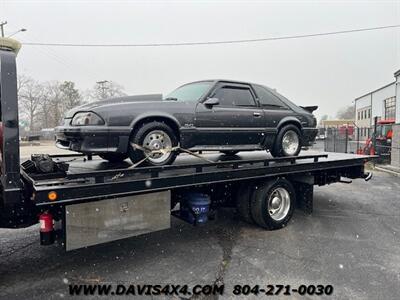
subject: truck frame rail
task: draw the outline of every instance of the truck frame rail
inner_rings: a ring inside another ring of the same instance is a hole
[[[200,185],[243,180],[266,178],[276,176],[293,176],[297,174],[303,174],[318,175],[321,179],[319,184],[326,182],[334,175],[337,180],[339,176],[354,178],[360,177],[363,170],[363,165],[368,156],[344,155],[330,154],[331,158],[326,154],[314,154],[295,157],[271,158],[245,158],[240,158],[235,160],[221,161],[203,163],[193,159],[191,163],[187,163],[158,167],[119,168],[100,170],[90,169],[90,164],[96,164],[96,162],[89,161],[85,162],[75,162],[76,170],[86,164],[89,171],[81,172],[74,170],[74,163],[71,163],[71,172],[61,177],[55,177],[51,174],[36,176],[21,170],[21,174],[26,186],[32,189],[32,199],[38,207],[57,204],[69,204],[77,202],[97,200],[119,196]],[[51,156],[57,160],[61,160],[67,156]],[[49,193],[57,195],[57,199],[49,199]],[[264,151],[261,156],[268,156]],[[69,159],[75,157],[71,155]]]

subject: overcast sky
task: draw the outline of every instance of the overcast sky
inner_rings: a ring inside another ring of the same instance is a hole
[[[342,35],[242,44],[145,48],[67,48],[36,46],[23,46],[18,58],[18,71],[42,81],[55,80],[72,80],[82,89],[89,89],[97,80],[111,80],[123,85],[128,94],[166,93],[182,83],[204,79],[219,78],[249,81],[264,84],[276,89],[299,105],[320,105],[317,115],[328,114],[333,116],[340,107],[351,104],[355,98],[394,80],[393,73],[400,68],[400,29],[387,29],[371,32],[364,32]],[[10,1],[0,0],[0,20],[7,20],[6,33],[10,34],[20,28],[28,28],[27,32],[18,33],[15,37],[23,42],[119,43],[161,43],[245,39],[314,33],[400,24],[400,1],[289,1],[228,1],[176,1],[172,2],[160,1]]]

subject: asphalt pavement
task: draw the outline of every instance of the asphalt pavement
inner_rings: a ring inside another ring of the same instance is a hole
[[[232,293],[235,284],[257,285],[278,284],[289,285],[293,288],[302,284],[311,285],[333,285],[333,296],[326,296],[327,299],[400,299],[400,178],[376,171],[374,177],[369,183],[358,179],[351,184],[336,184],[315,188],[315,208],[312,215],[306,215],[300,211],[296,211],[290,223],[283,230],[267,231],[252,225],[239,221],[233,210],[222,210],[217,219],[202,227],[195,227],[174,219],[171,229],[111,243],[68,252],[56,246],[40,246],[38,226],[15,230],[0,229],[0,299],[48,299],[69,298],[68,285],[72,283],[83,284],[176,284],[193,286],[197,284],[225,284],[225,292],[219,299],[237,298]],[[300,295],[281,296],[272,299],[308,299]],[[249,295],[245,299],[262,299],[264,295]],[[216,299],[219,297],[210,296],[203,299]],[[307,298],[320,299],[315,296]],[[164,299],[158,296],[153,299]]]

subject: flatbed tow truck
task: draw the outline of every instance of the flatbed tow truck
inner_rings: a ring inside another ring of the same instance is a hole
[[[20,164],[19,143],[17,82],[15,61],[16,53],[13,41],[0,41],[0,92],[2,132],[1,149],[0,228],[21,228],[31,226],[40,222],[40,240],[42,244],[52,244],[56,239],[68,250],[89,246],[169,228],[172,215],[196,225],[202,224],[216,215],[218,208],[226,206],[235,207],[243,219],[268,229],[279,229],[288,223],[296,206],[308,213],[312,213],[313,201],[313,187],[339,182],[351,183],[351,179],[362,178],[368,181],[373,174],[364,171],[364,165],[373,156],[334,153],[322,154],[308,152],[296,157],[271,158],[265,151],[251,152],[230,157],[218,154],[198,155],[182,155],[172,166],[148,167],[133,166],[127,162],[119,164],[112,164],[99,159],[76,154],[58,155],[33,155],[31,159]]]

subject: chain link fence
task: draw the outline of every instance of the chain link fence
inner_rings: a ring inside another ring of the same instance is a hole
[[[319,137],[324,140],[324,151],[328,152],[349,153],[357,154],[376,155],[380,157],[375,161],[377,163],[390,164],[392,160],[395,165],[400,163],[400,132],[398,134],[394,129],[393,140],[391,135],[389,139],[388,137],[379,135],[375,136],[373,128],[338,127],[329,127],[325,128],[320,128],[320,133]],[[400,131],[400,126],[398,130]]]
[[[324,150],[328,152],[351,153],[356,153],[360,143],[360,139],[356,140],[356,137],[359,137],[359,134],[355,134],[353,127],[328,127],[322,129],[323,134],[320,136],[324,136]]]

